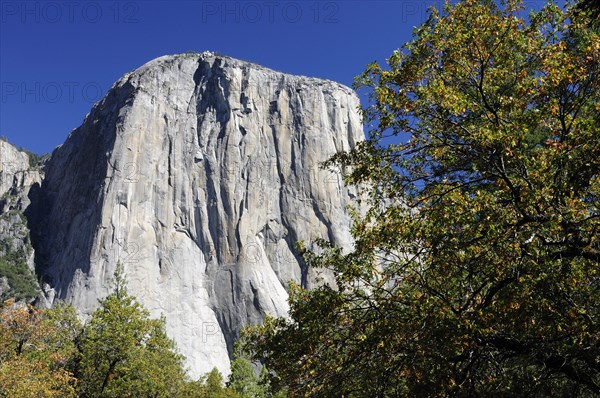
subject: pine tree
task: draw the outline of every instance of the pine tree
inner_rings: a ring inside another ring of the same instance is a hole
[[[182,363],[183,357],[177,353],[174,342],[166,336],[164,319],[151,319],[148,312],[127,292],[122,268],[119,264],[115,273],[115,285],[113,293],[100,301],[101,307],[94,312],[90,321],[85,327],[80,346],[81,356],[77,374],[81,384],[80,393],[82,397],[116,397],[135,396],[174,397],[184,385],[185,379]]]

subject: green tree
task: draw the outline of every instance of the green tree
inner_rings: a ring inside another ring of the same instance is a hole
[[[289,396],[333,397],[454,396],[594,396],[600,394],[600,234],[600,107],[598,103],[600,46],[599,33],[585,14],[551,5],[525,16],[520,2],[510,0],[500,6],[492,1],[464,0],[439,12],[433,9],[426,23],[414,31],[414,39],[392,54],[385,68],[373,62],[356,83],[371,89],[371,104],[363,110],[366,124],[372,128],[366,141],[350,152],[336,155],[329,163],[343,166],[347,182],[363,189],[363,210],[354,212],[355,246],[350,253],[322,242],[323,253],[305,253],[310,266],[330,268],[336,277],[337,288],[325,286],[308,292],[291,285],[291,320],[271,319],[251,330],[249,346],[273,373],[271,380],[275,385],[289,386]]]
[[[575,9],[576,13],[588,13],[590,23],[588,24],[597,26],[600,24],[600,3],[596,0],[582,0],[578,1]]]
[[[251,362],[247,355],[245,355],[239,342],[234,349],[234,355],[231,362],[231,373],[227,385],[231,389],[237,392],[242,398],[266,398],[264,388],[260,384],[260,380],[255,373]]]
[[[0,278],[6,278],[6,282],[10,288],[1,293],[0,299],[5,300],[13,298],[30,302],[36,297],[40,290],[35,274],[29,268],[27,264],[27,258],[30,253],[30,246],[27,244],[14,250],[11,239],[0,239]],[[23,217],[14,211],[9,211],[0,217],[2,221],[14,222],[16,217]],[[17,227],[22,226],[17,223]]]
[[[275,389],[271,382],[272,375],[265,366],[262,366],[260,372],[259,379],[259,383],[263,390],[264,396],[266,398],[286,398],[288,395],[286,389]]]
[[[224,381],[223,377],[217,368],[213,368],[206,376],[205,384],[205,388],[208,396],[215,395],[215,396],[221,393],[224,388]]]
[[[182,356],[176,352],[175,343],[166,336],[164,319],[151,319],[148,312],[135,299],[127,293],[121,266],[119,265],[115,274],[115,291],[101,301],[101,307],[95,311],[85,328],[80,345],[81,356],[77,374],[81,384],[80,394],[84,397],[174,397],[184,385],[185,379],[182,363]]]
[[[232,389],[228,388],[224,386],[224,379],[220,372],[219,372],[217,368],[213,368],[206,376],[201,391],[201,397],[206,398],[242,398],[237,392]]]

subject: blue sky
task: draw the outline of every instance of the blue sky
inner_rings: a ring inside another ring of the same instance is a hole
[[[251,61],[283,72],[325,78],[351,85],[355,76],[361,73],[369,62],[376,60],[382,62],[396,49],[411,38],[413,28],[425,21],[428,8],[437,0],[400,0],[378,1],[356,0],[268,0],[246,1],[202,0],[173,1],[153,0],[36,0],[26,1],[0,0],[0,136],[6,136],[10,142],[38,153],[47,153],[63,142],[71,130],[78,127],[95,102],[102,98],[111,85],[124,74],[159,56],[190,51],[214,51],[237,58]],[[525,6],[538,8],[545,0],[527,0]]]
[[[93,105],[120,76],[159,56],[190,51],[215,51],[237,58],[251,61],[283,72],[331,79],[349,85],[368,63],[375,60],[382,61],[411,37],[413,27],[423,22],[433,1],[298,1],[276,0],[254,1],[112,1],[78,1],[74,0],[44,1],[12,1],[0,0],[0,135],[7,137],[10,142],[38,153],[47,153],[64,141],[70,131],[79,126]]]

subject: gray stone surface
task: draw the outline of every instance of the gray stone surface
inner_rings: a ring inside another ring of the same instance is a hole
[[[28,165],[28,158],[26,154],[17,150],[15,147],[0,139],[0,197],[6,194],[13,186],[13,182],[18,171],[26,170]]]
[[[34,170],[30,170],[29,163],[29,156],[24,152],[22,152],[4,140],[0,140],[0,197],[19,191],[23,193],[27,193],[29,187],[35,183],[40,183],[41,179],[39,171]],[[28,202],[22,204],[26,207]]]
[[[42,180],[42,174],[39,169],[30,167],[28,155],[5,141],[0,140],[0,258],[10,253],[13,260],[26,263],[32,278],[35,271],[35,253],[31,245],[29,231],[24,213],[31,201],[31,197],[35,195],[35,190],[39,188]],[[10,295],[11,289],[6,278],[0,278],[0,296],[5,293]]]
[[[155,316],[165,315],[169,335],[175,339],[194,378],[216,366],[227,375],[232,344],[243,325],[260,322],[266,314],[285,316],[288,310],[286,286],[291,279],[310,287],[320,280],[314,270],[307,270],[292,248],[296,241],[326,238],[341,246],[351,246],[350,219],[346,208],[353,196],[344,186],[338,174],[319,169],[319,164],[338,151],[347,150],[364,137],[357,109],[360,101],[351,89],[330,81],[283,74],[246,62],[207,53],[159,57],[120,79],[92,110],[83,123],[51,157],[34,218],[36,226],[35,248],[46,289],[89,315],[110,289],[110,281],[117,262],[123,262],[130,290]]]

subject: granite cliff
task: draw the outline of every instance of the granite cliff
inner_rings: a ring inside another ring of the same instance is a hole
[[[14,297],[18,299],[29,300],[39,295],[40,289],[35,274],[34,251],[31,244],[30,233],[24,213],[31,203],[30,196],[34,197],[39,188],[43,176],[39,166],[32,164],[28,154],[16,148],[5,141],[0,139],[0,299]],[[43,295],[39,297],[45,299]]]
[[[344,186],[338,173],[322,170],[318,165],[336,152],[351,149],[363,136],[358,110],[359,100],[352,90],[334,82],[280,73],[246,62],[205,52],[161,57],[128,74],[115,83],[104,99],[97,103],[82,123],[52,155],[44,169],[45,177],[28,212],[38,276],[46,288],[46,300],[64,299],[84,314],[90,314],[110,288],[110,283],[117,261],[123,263],[130,291],[156,316],[165,315],[169,335],[175,339],[193,378],[215,367],[227,374],[232,345],[243,325],[260,322],[266,314],[284,316],[288,310],[286,286],[291,279],[309,288],[327,277],[307,268],[294,251],[294,242],[325,238],[341,246],[352,245],[347,208],[355,194]]]

